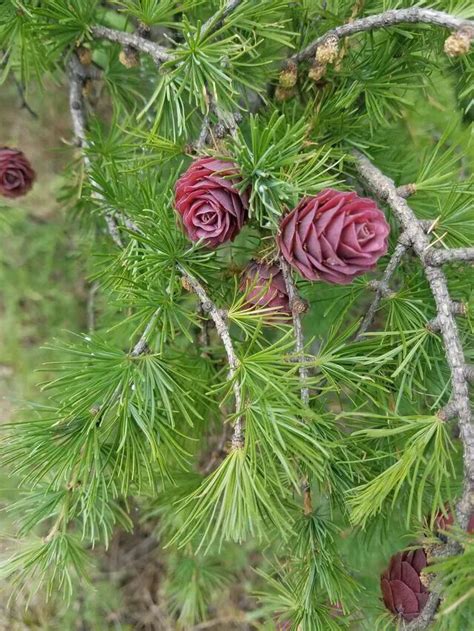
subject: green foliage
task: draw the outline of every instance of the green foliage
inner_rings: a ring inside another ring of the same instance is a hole
[[[0,576],[9,577],[14,588],[21,588],[26,583],[34,584],[34,589],[38,589],[40,585],[46,585],[46,593],[49,597],[54,593],[61,592],[66,600],[70,600],[73,594],[74,577],[80,575],[83,579],[87,578],[86,567],[87,555],[80,542],[72,535],[65,533],[58,533],[49,540],[34,540],[27,543],[22,549],[0,566]]]
[[[312,143],[308,140],[309,128],[304,116],[296,118],[295,123],[290,123],[287,118],[276,111],[268,118],[258,115],[250,117],[248,134],[240,131],[231,150],[243,173],[242,191],[251,186],[250,206],[249,211],[261,227],[274,228],[278,223],[285,206],[292,207],[301,195],[310,194],[327,187],[334,186],[337,182],[336,172],[338,160],[329,148]]]
[[[182,26],[178,19],[181,13],[187,13],[200,4],[194,0],[186,0],[183,2],[176,2],[176,0],[124,0],[116,3],[122,10],[125,16],[134,17],[147,26],[158,25],[171,28],[179,28]]]
[[[392,506],[393,506],[404,483],[408,484],[410,489],[406,515],[408,520],[412,512],[412,505],[415,504],[417,517],[422,520],[423,500],[426,484],[433,485],[433,513],[442,502],[444,486],[455,473],[453,465],[452,454],[453,445],[446,425],[439,417],[425,417],[388,419],[389,428],[373,428],[356,432],[353,436],[375,439],[401,437],[405,446],[397,453],[393,444],[389,452],[388,462],[395,458],[390,454],[396,454],[396,460],[374,479],[353,491],[354,495],[350,502],[352,509],[351,517],[353,522],[364,526],[368,520],[380,511],[385,500],[392,495]]]
[[[254,463],[244,450],[234,449],[212,474],[203,480],[197,489],[180,503],[180,510],[186,511],[186,521],[171,542],[183,547],[196,538],[198,543],[197,552],[202,548],[208,551],[214,542],[231,541],[242,542],[250,536],[264,539],[268,539],[270,526],[286,537],[291,531],[291,522],[287,506],[288,499],[281,496],[278,480],[268,479],[262,466]]]
[[[429,220],[432,247],[471,247],[474,230],[472,207],[472,138],[466,124],[472,114],[472,53],[452,61],[443,54],[444,31],[428,25],[404,25],[360,34],[340,43],[340,56],[316,83],[307,76],[312,59],[299,63],[294,87],[284,102],[275,93],[284,59],[333,27],[355,18],[413,4],[398,0],[300,2],[243,0],[228,13],[226,1],[124,0],[115,3],[7,0],[0,5],[1,81],[41,82],[48,102],[50,82],[68,83],[67,60],[82,43],[92,52],[92,77],[81,85],[88,139],[71,164],[60,196],[71,220],[68,228],[33,230],[27,217],[16,221],[1,206],[0,227],[5,244],[1,255],[0,282],[8,294],[0,314],[10,332],[1,347],[9,363],[18,351],[14,323],[29,327],[23,305],[36,315],[39,339],[60,338],[40,353],[45,358],[42,400],[2,426],[2,463],[22,492],[8,507],[18,539],[12,557],[2,564],[2,575],[25,593],[73,598],[84,575],[98,581],[86,558],[86,550],[105,563],[107,546],[116,551],[123,531],[142,532],[158,547],[160,584],[140,591],[160,596],[146,604],[171,626],[188,630],[227,608],[230,622],[268,629],[287,622],[296,631],[394,626],[391,617],[380,615],[378,578],[391,553],[417,540],[421,524],[461,491],[463,450],[450,425],[436,414],[450,399],[450,375],[440,334],[427,326],[437,312],[421,263],[408,251],[393,275],[367,335],[357,338],[358,327],[373,298],[370,280],[381,277],[401,232],[389,208],[381,204],[392,227],[388,252],[371,274],[344,286],[294,279],[309,308],[303,318],[304,351],[296,353],[293,322],[250,307],[241,289],[241,272],[252,258],[277,264],[276,235],[281,217],[303,197],[330,187],[362,191],[350,152],[355,147],[363,150],[399,185],[416,184],[409,203],[419,218]],[[248,224],[235,241],[213,250],[185,238],[174,211],[174,185],[191,160],[202,153],[234,161],[250,196]],[[472,595],[472,541],[455,530],[465,552],[431,565],[445,597],[435,625],[440,629],[466,629]],[[134,33],[139,23],[151,27],[151,41],[170,48],[170,59],[159,66],[142,51],[139,66],[130,69],[120,62],[121,45],[92,37],[95,24]],[[76,259],[76,232],[84,235],[79,244],[93,264],[76,310],[68,298]],[[457,263],[445,268],[453,301],[472,302],[472,276]],[[469,2],[438,0],[428,6],[473,18]],[[458,318],[459,330],[470,361],[471,318]],[[115,248],[105,230],[106,220],[114,222],[124,248]],[[225,348],[213,322],[219,309],[228,331]],[[197,297],[187,277],[200,281],[209,300]],[[72,338],[62,329],[85,330],[87,307],[89,333]],[[243,445],[232,436],[238,422],[245,428]],[[23,259],[11,246],[25,233]],[[229,339],[236,358],[229,375]],[[126,579],[116,579],[126,602]],[[98,619],[109,619],[101,602]],[[208,131],[208,146],[196,142]],[[235,389],[242,400],[236,410]],[[64,278],[53,273],[60,264]]]

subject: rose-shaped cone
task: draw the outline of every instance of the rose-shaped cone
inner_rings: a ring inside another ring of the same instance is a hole
[[[324,280],[331,283],[342,284],[350,283],[355,277],[374,268],[378,259],[387,252],[387,240],[390,229],[384,215],[373,200],[359,197],[356,193],[325,189],[316,196],[303,198],[296,208],[283,218],[277,239],[283,257],[307,280]]]
[[[248,201],[248,196],[247,192],[239,193],[236,187],[240,181],[235,165],[230,162],[226,162],[209,157],[205,157],[194,161],[188,169],[178,180],[175,187],[175,206],[177,211],[181,216],[183,228],[190,240],[195,241],[203,239],[208,247],[214,248],[227,241],[232,241],[240,231],[247,217]]]
[[[29,161],[21,151],[12,148],[4,147],[0,149],[0,194],[9,198],[16,198],[26,194],[32,188],[36,175]]]
[[[438,531],[448,531],[452,527],[455,522],[455,518],[453,512],[449,506],[446,505],[445,512],[439,511],[435,518],[435,530],[440,537],[444,538],[443,533]],[[467,532],[470,534],[474,534],[474,514],[471,514],[468,521]]]
[[[407,621],[413,620],[420,614],[428,599],[429,593],[420,580],[420,574],[427,564],[426,554],[422,548],[414,550],[398,553],[392,556],[388,569],[381,575],[381,587],[384,604],[391,612]]]
[[[291,312],[289,300],[283,275],[279,267],[275,265],[268,265],[263,263],[251,262],[244,271],[240,286],[240,290],[246,293],[246,305],[251,307],[272,309],[284,316],[290,316]]]

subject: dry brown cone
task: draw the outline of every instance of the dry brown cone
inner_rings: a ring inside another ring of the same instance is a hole
[[[336,61],[339,51],[339,38],[334,35],[329,35],[323,43],[319,45],[316,51],[315,60],[320,63],[325,65],[330,64]]]
[[[77,47],[76,52],[78,57],[81,64],[86,65],[86,66],[91,64],[92,62],[92,53],[91,49],[81,45]]]
[[[326,64],[323,64],[315,60],[313,64],[308,73],[308,77],[313,81],[317,82],[321,80],[324,76],[326,74],[327,66]]]
[[[119,60],[121,64],[130,69],[136,67],[140,64],[140,60],[138,51],[135,48],[126,46],[120,53],[119,56]]]
[[[286,89],[280,86],[277,86],[275,93],[275,99],[280,102],[286,101],[291,99],[295,96],[296,92],[294,88]]]
[[[470,49],[471,40],[474,35],[474,31],[461,30],[452,34],[445,40],[444,47],[444,52],[450,57],[455,57],[464,55],[468,53]]]
[[[281,71],[279,78],[279,86],[284,89],[287,90],[292,88],[296,85],[298,73],[297,72],[297,65],[293,62],[288,62],[287,66]]]

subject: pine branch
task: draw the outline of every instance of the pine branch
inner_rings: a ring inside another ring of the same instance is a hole
[[[390,292],[389,283],[392,277],[399,265],[409,246],[403,234],[402,235],[383,274],[382,279],[377,283],[375,296],[361,324],[358,332],[355,337],[355,341],[359,341],[364,336],[372,322],[376,312],[383,297],[387,296]]]
[[[229,366],[229,380],[233,381],[233,388],[237,418],[234,424],[234,430],[232,440],[232,447],[241,449],[244,445],[244,431],[243,420],[241,414],[242,407],[241,386],[235,378],[239,367],[239,361],[236,355],[229,330],[221,311],[210,298],[201,283],[182,266],[177,264],[178,269],[185,281],[197,295],[205,312],[208,312],[214,323],[218,334],[221,339],[227,355]]]
[[[159,66],[163,62],[171,60],[172,56],[168,49],[153,42],[139,35],[116,30],[103,26],[98,25],[91,27],[91,33],[93,37],[100,39],[105,39],[109,41],[121,44],[123,46],[131,46],[138,50],[151,56],[155,63]]]
[[[421,23],[430,24],[454,30],[462,30],[469,34],[472,39],[474,35],[474,21],[457,17],[441,11],[416,7],[406,9],[390,10],[383,13],[362,18],[342,25],[330,30],[310,43],[306,48],[290,57],[291,61],[298,63],[314,56],[318,48],[332,38],[340,38],[366,31],[370,31],[380,28],[385,28],[399,24],[417,24]]]
[[[463,262],[474,261],[474,247],[468,247],[464,248],[456,248],[443,250],[441,249],[427,251],[425,258],[430,265],[435,266],[439,266],[446,263],[457,262]]]
[[[229,379],[233,379],[238,368],[238,360],[235,354],[229,331],[221,312],[208,297],[204,287],[182,267],[178,266],[179,270],[184,278],[198,295],[203,310],[209,313],[214,322],[227,354],[229,365]],[[72,69],[70,76],[70,108],[74,131],[78,145],[83,149],[87,147],[86,132],[86,117],[82,94],[82,88],[81,77],[84,70],[77,57],[73,54]],[[148,338],[159,315],[159,308],[153,315],[140,339],[129,354],[136,357],[146,352]],[[244,431],[242,417],[238,416],[235,422],[232,442],[233,448],[241,448],[244,444]],[[238,383],[234,381],[233,388],[237,415],[242,407],[241,389]],[[114,218],[110,217],[108,223],[109,233],[116,245],[122,249],[123,245],[119,235],[109,223]],[[86,170],[90,170],[90,161],[86,153],[82,151],[82,155]],[[134,230],[139,231],[137,227],[123,214],[123,221]]]
[[[474,488],[474,428],[471,422],[471,415],[465,359],[457,326],[452,310],[453,302],[449,293],[446,277],[440,268],[432,266],[427,260],[426,253],[429,248],[429,241],[412,210],[404,199],[398,195],[393,181],[385,175],[364,156],[358,152],[354,152],[359,175],[371,191],[380,199],[388,204],[400,223],[422,265],[436,304],[437,317],[444,344],[447,361],[451,372],[452,402],[456,409],[461,439],[463,443],[464,452],[463,456],[465,481],[463,495],[457,509],[459,521],[462,527],[466,527],[471,511]]]

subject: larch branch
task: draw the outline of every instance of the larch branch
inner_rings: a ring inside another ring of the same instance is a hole
[[[221,311],[210,298],[202,284],[181,265],[177,264],[178,269],[185,280],[197,295],[201,303],[203,310],[208,313],[214,322],[217,332],[220,337],[228,358],[229,370],[228,378],[232,383],[237,417],[234,426],[232,441],[233,448],[241,448],[244,444],[244,429],[242,415],[241,416],[242,405],[241,384],[237,381],[236,376],[239,366],[239,361],[235,352],[227,323],[226,323]]]
[[[392,277],[399,265],[409,246],[405,239],[402,236],[396,246],[388,264],[385,270],[381,280],[377,283],[375,296],[361,324],[358,332],[355,338],[356,342],[364,336],[371,324],[375,316],[377,310],[383,297],[387,295],[390,290],[389,283]]]
[[[399,24],[431,24],[453,30],[465,30],[474,38],[474,21],[465,19],[440,11],[418,7],[391,10],[378,14],[358,19],[339,26],[330,30],[310,43],[306,48],[290,57],[291,61],[298,63],[315,55],[317,49],[330,38],[335,37],[340,38],[367,31],[393,26]]]
[[[220,27],[228,16],[241,4],[243,0],[228,0],[225,6],[213,16],[207,20],[204,24],[201,30],[201,35],[209,35]]]
[[[431,265],[436,266],[442,265],[446,263],[457,262],[470,262],[474,261],[474,247],[467,247],[465,248],[441,249],[432,250],[434,249],[429,250],[426,254],[426,259]]]
[[[398,195],[394,182],[384,174],[359,152],[354,152],[359,174],[367,186],[378,198],[387,203],[400,223],[422,265],[436,305],[437,318],[451,375],[452,402],[456,409],[463,448],[464,478],[465,482],[462,498],[458,505],[457,511],[460,525],[465,528],[472,510],[474,488],[474,428],[471,421],[471,413],[465,359],[456,321],[453,312],[453,302],[450,296],[446,277],[440,268],[432,266],[426,254],[429,250],[429,241],[412,210],[404,199]]]
[[[474,428],[471,421],[471,415],[468,384],[468,371],[454,314],[453,302],[450,296],[446,277],[441,269],[432,265],[427,254],[429,250],[429,240],[414,213],[404,198],[400,196],[393,181],[385,175],[363,155],[359,152],[354,152],[358,172],[366,186],[381,200],[388,204],[401,225],[405,235],[422,265],[436,305],[437,314],[436,319],[443,340],[445,352],[451,375],[451,400],[437,415],[443,420],[457,416],[460,437],[463,445],[464,481],[462,496],[457,506],[457,516],[461,527],[466,528],[473,509],[474,481]],[[411,631],[425,629],[430,625],[435,615],[440,598],[438,591],[434,588],[428,602],[418,617],[404,628]],[[443,551],[443,556],[459,554],[461,551],[455,542],[448,542]]]
[[[123,46],[131,46],[143,53],[150,55],[156,64],[158,65],[173,58],[168,49],[155,43],[137,34],[125,32],[98,25],[91,28],[91,33],[93,37],[100,39],[105,39],[109,41],[121,44]]]
[[[293,325],[295,337],[295,350],[299,357],[298,358],[301,363],[299,368],[299,372],[302,386],[301,389],[301,400],[305,405],[309,405],[309,389],[305,384],[309,377],[308,369],[304,362],[304,335],[301,320],[302,302],[298,295],[296,286],[293,280],[290,267],[284,258],[280,256],[280,266],[284,278],[286,289],[288,294],[290,307],[292,314]]]

